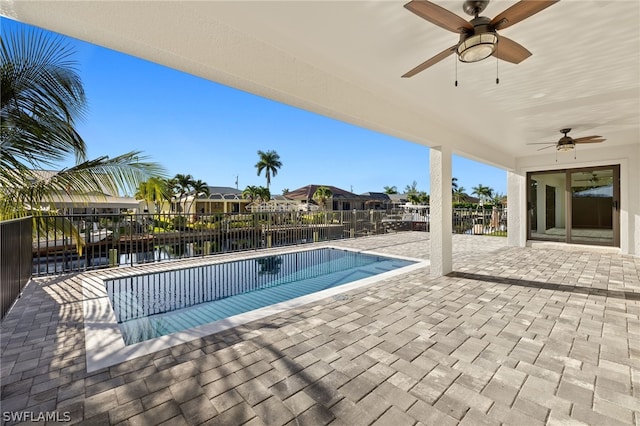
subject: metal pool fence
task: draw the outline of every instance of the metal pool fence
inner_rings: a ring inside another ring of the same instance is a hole
[[[343,239],[405,231],[429,231],[429,212],[418,215],[404,211],[390,212],[381,210],[345,211],[226,213],[189,215],[175,213],[54,215],[33,233],[33,275],[48,275],[155,262],[170,259],[204,256],[216,254]],[[499,210],[497,214],[490,210],[453,209],[453,229],[455,233],[506,235],[506,212]]]
[[[306,250],[272,256],[252,258],[187,268],[148,273],[119,278],[106,281],[108,292],[116,311],[117,321],[121,322],[173,311],[195,305],[261,289],[280,286],[295,281],[306,280],[345,270],[367,265],[380,261],[379,257],[349,251],[323,248],[312,250]]]
[[[32,254],[31,245],[33,221],[32,217],[26,217],[18,219],[5,221],[0,222],[0,319],[4,317],[9,310],[13,303],[19,296],[32,275]]]

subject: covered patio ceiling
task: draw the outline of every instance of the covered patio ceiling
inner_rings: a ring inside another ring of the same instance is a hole
[[[528,48],[534,55],[517,65],[499,61],[500,84],[496,85],[496,61],[493,57],[478,63],[458,64],[459,87],[455,87],[455,60],[453,55],[410,79],[400,78],[405,72],[457,42],[457,35],[427,22],[404,8],[405,1],[374,1],[138,2],[15,1],[0,0],[2,15],[153,61],[199,76],[321,114],[429,146],[448,145],[458,154],[510,169],[515,167],[517,157],[539,155],[539,146],[526,144],[558,141],[560,128],[573,127],[572,136],[603,135],[608,141],[579,149],[640,143],[640,4],[637,0],[599,1],[561,1],[528,19],[499,32]],[[493,0],[482,15],[492,17],[516,2]],[[472,18],[462,12],[462,1],[435,1],[466,19]]]

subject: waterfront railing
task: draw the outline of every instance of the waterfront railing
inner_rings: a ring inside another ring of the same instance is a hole
[[[173,259],[212,255],[216,254],[344,239],[406,231],[429,231],[429,210],[418,213],[403,211],[364,210],[344,211],[312,211],[193,214],[164,213],[156,214],[134,214],[130,213],[50,216],[51,229],[38,228],[34,234],[32,245],[34,275],[46,275],[134,265]],[[502,211],[461,209],[453,209],[453,231],[457,233],[506,235],[506,213]]]

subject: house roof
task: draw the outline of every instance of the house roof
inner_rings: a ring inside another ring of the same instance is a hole
[[[407,194],[388,194],[389,198],[394,202],[403,202],[407,201]]]
[[[200,200],[204,200],[207,199],[217,201],[244,201],[249,202],[249,200],[244,199],[242,195],[242,191],[238,189],[230,187],[216,186],[208,186],[209,190],[209,196],[201,195],[197,198]],[[182,199],[189,199],[193,198],[193,192],[184,195]],[[177,197],[178,201],[182,198]]]
[[[56,194],[52,196],[56,208],[64,208],[75,207],[79,208],[83,207],[88,208],[108,208],[121,209],[119,208],[134,209],[140,207],[141,201],[131,197],[127,197],[111,196],[106,194],[96,193],[88,194],[84,195],[73,192],[69,194]],[[44,202],[41,204],[49,204],[48,202]]]
[[[363,197],[367,198],[371,200],[388,201],[392,200],[391,199],[388,194],[380,192],[366,192],[359,195]]]
[[[314,194],[318,187],[324,186],[331,190],[333,198],[360,199],[358,195],[334,186],[330,185],[324,185],[310,184],[287,193],[285,198],[296,200],[312,200]]]
[[[236,188],[223,186],[208,186],[210,194],[211,193],[212,194],[216,193],[221,194],[237,194],[241,195],[243,191]]]

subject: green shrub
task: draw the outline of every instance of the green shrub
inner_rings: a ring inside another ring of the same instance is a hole
[[[177,216],[173,217],[171,222],[172,222],[173,229],[180,230],[185,230],[187,227],[187,218],[184,216]]]

